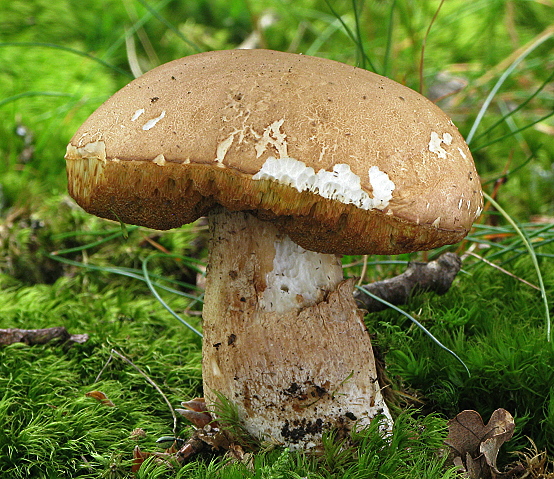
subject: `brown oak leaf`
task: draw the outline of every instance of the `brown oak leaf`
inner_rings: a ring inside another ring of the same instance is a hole
[[[515,425],[514,420],[510,413],[504,409],[497,409],[492,414],[489,422],[485,425],[481,417],[475,410],[464,410],[448,422],[449,433],[445,442],[451,449],[453,463],[471,479],[499,479],[504,476],[497,468],[497,458],[500,447],[513,436]]]

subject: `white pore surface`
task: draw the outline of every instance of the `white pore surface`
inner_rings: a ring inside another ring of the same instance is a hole
[[[342,267],[339,259],[336,255],[318,253],[306,250],[285,236],[275,241],[275,255],[273,263],[273,270],[266,275],[266,288],[260,302],[261,309],[281,313],[294,309],[306,307],[322,300],[326,291],[334,290],[343,277]]]
[[[395,186],[386,173],[379,170],[378,166],[372,166],[368,171],[370,183],[373,189],[373,199],[362,189],[360,177],[351,171],[350,166],[346,164],[335,164],[332,172],[321,169],[317,174],[313,168],[306,166],[303,162],[290,158],[279,158],[269,157],[265,162],[260,171],[253,176],[254,180],[268,179],[291,186],[300,191],[309,191],[328,199],[332,199],[347,204],[353,204],[359,208],[366,210],[373,209],[383,209],[387,207],[392,196]]]

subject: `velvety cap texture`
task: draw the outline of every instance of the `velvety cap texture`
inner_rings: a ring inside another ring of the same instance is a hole
[[[78,130],[67,147],[66,160],[70,193],[86,211],[103,217],[158,229],[170,229],[193,221],[219,205],[234,211],[249,211],[261,219],[270,221],[304,248],[325,253],[350,254],[391,254],[432,248],[462,240],[483,207],[480,182],[469,149],[451,120],[434,104],[416,92],[389,79],[361,69],[325,59],[266,50],[231,50],[197,54],[164,64],[137,78],[107,100]]]

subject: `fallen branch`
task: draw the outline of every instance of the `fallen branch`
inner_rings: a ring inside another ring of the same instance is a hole
[[[30,345],[45,344],[55,339],[57,339],[63,342],[78,343],[85,343],[88,339],[88,334],[79,334],[71,335],[65,327],[51,327],[53,328],[39,329],[34,329],[30,330],[14,328],[6,329],[0,329],[0,346],[6,346],[20,342]]]
[[[399,305],[407,303],[410,297],[417,292],[430,291],[441,295],[447,292],[461,267],[461,258],[454,253],[446,252],[435,260],[427,263],[409,263],[407,271],[395,277],[361,286],[362,288],[394,305]],[[357,290],[354,294],[360,307],[370,312],[377,312],[388,308],[384,304]]]

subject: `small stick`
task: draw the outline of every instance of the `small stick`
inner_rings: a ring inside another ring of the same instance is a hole
[[[364,255],[363,258],[363,263],[362,270],[360,276],[360,278],[357,284],[357,286],[362,286],[362,284],[367,272],[368,260],[368,255]]]
[[[166,396],[156,383],[128,358],[113,348],[110,353],[110,357],[96,378],[94,382],[98,382],[103,372],[111,361],[114,355],[115,355],[125,362],[130,365],[150,383],[157,391],[162,397],[168,406],[170,410],[173,420],[173,434],[176,435],[177,427],[177,417],[175,412],[170,402]]]
[[[517,280],[522,282],[527,285],[539,291],[542,291],[539,287],[531,283],[524,279],[519,277],[498,265],[475,253],[471,251],[467,251],[465,255],[470,255],[475,257],[482,261],[488,265]]]
[[[395,277],[361,286],[366,290],[392,304],[397,305],[405,304],[416,291],[431,291],[441,295],[447,292],[461,267],[461,260],[459,256],[448,251],[435,260],[427,263],[410,263],[407,270],[403,273]],[[357,290],[354,297],[361,307],[369,312],[377,312],[387,308],[384,304]]]
[[[0,329],[0,346],[5,346],[19,342],[30,345],[41,344],[45,344],[55,339],[59,339],[65,342],[83,343],[88,340],[88,335],[82,334],[71,335],[65,327],[51,327],[53,328],[37,329],[20,329],[16,328],[4,329]]]

